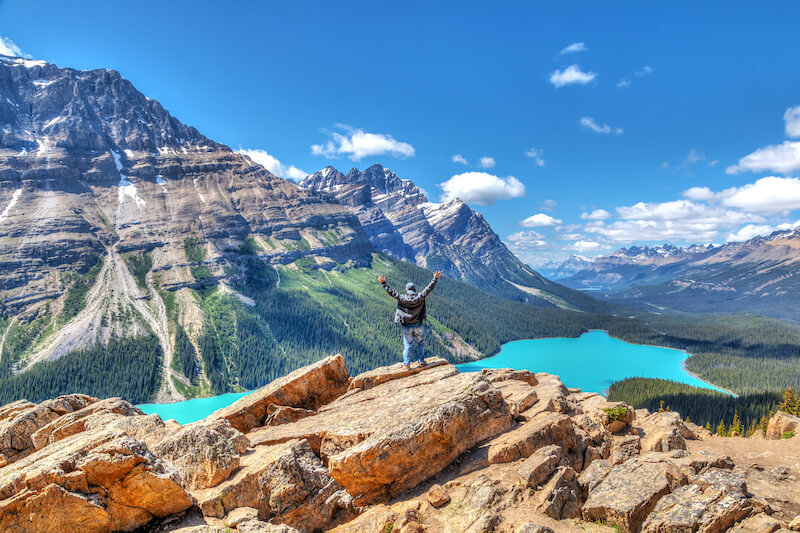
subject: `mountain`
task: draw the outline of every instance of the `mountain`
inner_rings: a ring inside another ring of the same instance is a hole
[[[539,271],[544,275],[551,279],[555,280],[571,276],[589,268],[593,260],[585,257],[573,254],[567,260],[560,262],[550,261],[539,267]]]
[[[391,257],[417,261],[430,268],[443,268],[458,279],[442,279],[430,309],[432,331],[427,348],[458,362],[496,352],[503,342],[526,336],[576,335],[588,327],[584,314],[561,311],[559,307],[592,310],[609,306],[540,277],[508,252],[480,215],[458,201],[441,206],[430,204],[418,188],[378,166],[350,177],[370,185],[353,191],[352,205],[365,204],[357,195],[366,194],[379,205],[366,220],[330,193],[296,186],[181,122],[112,69],[81,71],[33,60],[0,55],[0,395],[5,400],[42,398],[78,391],[101,396],[120,395],[131,401],[166,401],[254,388],[334,352],[352,357],[353,368],[360,371],[397,359],[398,329],[390,320],[392,303],[374,279],[382,273],[395,283],[429,281],[430,272]],[[459,278],[491,290],[502,299],[460,282]],[[373,196],[383,179],[384,199]]]
[[[360,171],[354,167],[346,174],[330,166],[306,177],[300,184],[303,188],[328,194],[357,215],[369,239],[378,250],[396,258],[411,261],[430,270],[442,270],[447,276],[462,280],[486,291],[506,298],[548,307],[553,306],[570,309],[597,310],[602,309],[596,302],[546,279],[511,253],[481,214],[457,198],[444,203],[432,203],[421,189],[410,180],[401,178],[389,169],[377,164]]]
[[[582,270],[571,276],[559,279],[560,283],[577,289],[591,287],[599,288],[609,300],[653,309],[719,313],[730,313],[747,311],[796,322],[800,316],[800,282],[798,271],[800,264],[800,227],[793,230],[777,231],[768,236],[758,236],[745,242],[733,242],[722,245],[696,245],[685,248],[670,246],[624,248],[608,256],[596,258]]]

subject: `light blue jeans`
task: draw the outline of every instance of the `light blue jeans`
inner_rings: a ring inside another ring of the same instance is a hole
[[[404,347],[403,355],[404,365],[410,365],[410,353],[412,344],[416,343],[418,352],[418,360],[420,364],[424,364],[424,330],[422,325],[417,325],[413,326],[403,326],[403,330],[402,334]]]

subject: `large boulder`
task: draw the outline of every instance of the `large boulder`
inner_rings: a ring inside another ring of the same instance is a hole
[[[443,365],[400,379],[391,380],[364,390],[356,389],[320,409],[317,414],[288,424],[260,428],[246,435],[254,446],[282,443],[291,439],[305,439],[327,464],[332,477],[358,499],[359,504],[379,501],[412,487],[440,472],[461,454],[478,443],[507,429],[511,424],[510,410],[501,394],[480,374],[469,373],[461,374],[452,365]]]
[[[116,430],[104,428],[99,430],[83,432],[55,442],[0,470],[0,530],[26,532],[57,531],[125,531],[135,529],[156,517],[163,518],[187,509],[193,503],[181,486],[178,472],[167,462],[154,455],[144,443]]]
[[[642,526],[642,532],[654,533],[666,531],[701,531],[713,533],[726,531],[735,523],[751,514],[754,508],[739,486],[727,484],[710,484],[704,485],[690,484],[676,488],[672,493],[663,497],[657,504]]]
[[[244,433],[264,425],[269,413],[267,408],[271,405],[285,406],[310,410],[315,410],[337,398],[347,391],[350,380],[342,355],[334,355],[308,366],[296,370],[288,375],[276,380],[212,414],[209,418],[226,418],[234,428]]]
[[[641,446],[642,453],[651,452],[664,452],[677,449],[686,450],[686,438],[692,439],[696,438],[688,427],[683,423],[678,412],[656,412],[637,420],[637,428],[642,439]]]
[[[542,412],[535,416],[531,420],[496,438],[490,443],[488,454],[488,461],[493,464],[511,462],[528,457],[541,448],[548,445],[560,445],[568,455],[578,450],[579,444],[571,418],[563,414],[552,412]]]
[[[426,359],[426,366],[405,367],[402,363],[397,363],[393,365],[376,368],[362,373],[352,378],[349,386],[349,390],[362,390],[369,389],[386,382],[411,376],[432,368],[448,364],[447,360],[437,357]]]
[[[789,414],[783,411],[779,410],[775,414],[770,420],[767,429],[766,437],[769,439],[779,439],[789,432],[793,432],[795,436],[800,436],[800,417]]]
[[[686,482],[686,477],[675,466],[665,462],[659,463],[642,462],[632,459],[620,465],[614,466],[602,480],[590,490],[588,498],[582,509],[583,519],[590,521],[602,521],[616,524],[624,531],[636,531],[661,498],[670,492],[671,486]]]
[[[240,507],[251,507],[257,509],[259,520],[276,519],[291,526],[310,531],[323,528],[344,518],[349,518],[353,508],[352,499],[331,476],[305,440],[294,440],[271,446],[259,446],[251,453],[243,456],[240,461],[241,467],[233,476],[212,488],[191,491],[204,515],[221,518],[234,509]]]
[[[523,486],[534,489],[545,482],[557,468],[564,459],[564,453],[562,447],[555,445],[551,445],[541,448],[520,463],[517,469]]]
[[[145,413],[128,402],[119,398],[110,398],[92,402],[80,409],[60,416],[34,433],[32,439],[35,449],[40,449],[54,442],[89,429],[102,426],[121,417],[144,415]]]
[[[45,401],[37,405],[25,400],[21,400],[4,406],[0,412],[0,467],[26,457],[36,449],[33,440],[33,435],[39,430],[63,415],[79,410],[92,403],[97,402],[96,398],[81,394],[72,394]]]
[[[581,490],[578,483],[578,476],[574,469],[568,466],[562,466],[554,473],[541,490],[536,493],[534,506],[536,510],[557,520],[576,517],[580,515],[581,495]]]
[[[231,426],[225,418],[224,419],[206,420],[186,425],[172,433],[156,445],[153,450],[157,455],[170,461],[181,474],[182,485],[188,489],[200,489],[212,487],[226,479],[239,467],[241,454],[245,452],[249,445],[247,438]]]

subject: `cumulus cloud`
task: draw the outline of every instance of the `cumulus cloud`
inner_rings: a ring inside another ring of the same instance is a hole
[[[31,56],[23,52],[17,44],[9,38],[4,37],[0,35],[0,54],[8,56],[21,57],[30,58]]]
[[[602,244],[595,241],[589,240],[579,240],[567,246],[567,248],[582,253],[592,252],[608,248],[608,246]]]
[[[584,226],[585,231],[603,236],[611,241],[625,243],[638,241],[707,242],[717,239],[721,230],[751,222],[764,222],[763,218],[758,215],[687,200],[677,200],[661,203],[652,203],[640,202],[631,206],[617,207],[616,212],[619,219],[609,225],[603,221],[593,221]]]
[[[543,158],[542,159],[543,150],[532,147],[531,149],[525,152],[525,155],[530,158],[532,158],[537,166],[542,167],[546,164]]]
[[[786,141],[780,145],[769,146],[761,148],[739,160],[738,164],[730,166],[726,169],[726,173],[731,174],[735,174],[747,171],[755,172],[766,171],[772,171],[785,174],[800,170],[800,142]]]
[[[284,165],[276,158],[264,150],[258,149],[240,149],[237,152],[248,157],[254,162],[263,166],[272,173],[282,178],[298,181],[306,177],[309,174],[293,165]]]
[[[479,166],[483,168],[493,168],[496,164],[495,159],[491,157],[485,156],[480,158],[479,162]]]
[[[524,227],[546,227],[559,225],[563,222],[561,219],[557,219],[544,213],[538,213],[526,218],[519,224]]]
[[[787,178],[770,176],[759,179],[754,183],[728,189],[717,194],[722,204],[731,207],[736,207],[747,211],[762,212],[779,212],[800,209],[800,178]]]
[[[609,212],[603,209],[597,209],[590,212],[581,213],[580,218],[587,220],[605,220],[613,216]]]
[[[710,188],[706,187],[699,187],[695,186],[683,192],[682,195],[686,198],[691,200],[702,201],[706,201],[711,200],[715,198],[715,193],[712,192]]]
[[[467,172],[455,175],[448,180],[438,185],[442,190],[441,200],[445,202],[455,198],[459,198],[468,203],[474,203],[480,205],[490,205],[499,200],[521,197],[525,196],[525,185],[513,176],[503,178],[484,172]]]
[[[795,138],[800,137],[800,105],[793,108],[788,108],[784,114],[786,136],[790,138]]]
[[[613,128],[607,124],[600,125],[591,117],[584,117],[580,119],[579,123],[583,128],[602,134],[608,134],[612,132],[618,135],[623,133],[623,128]]]
[[[345,133],[330,132],[331,139],[325,143],[312,145],[311,149],[313,155],[319,155],[329,158],[335,158],[343,155],[354,161],[358,161],[366,157],[386,154],[399,158],[411,157],[415,155],[415,151],[412,145],[395,140],[391,135],[366,132],[362,130],[341,124],[336,126]]]
[[[557,202],[554,200],[550,199],[546,199],[543,203],[541,207],[541,209],[547,210],[548,211],[552,211],[557,206]]]
[[[557,69],[551,73],[549,80],[556,88],[574,84],[586,85],[592,81],[597,77],[597,74],[593,72],[583,72],[578,64],[573,64],[562,70]]]
[[[705,155],[701,152],[693,148],[694,149],[690,149],[685,162],[688,164],[693,164],[699,161],[705,160]]]
[[[628,88],[630,87],[632,83],[630,79],[628,78],[622,78],[616,83],[616,87],[619,88]]]
[[[649,75],[653,72],[653,68],[647,65],[645,65],[639,70],[633,73],[637,76],[641,77]]]
[[[507,237],[507,241],[518,246],[524,246],[528,248],[543,248],[549,246],[544,237],[544,236],[537,232],[532,230],[522,231],[512,234]]]
[[[584,42],[575,42],[564,48],[560,52],[561,55],[566,54],[582,52],[588,50]]]
[[[749,224],[739,229],[736,233],[731,233],[727,236],[726,240],[730,242],[741,242],[749,240],[757,236],[766,236],[770,234],[776,229],[768,225],[757,225]]]
[[[461,164],[468,165],[468,163],[467,159],[460,154],[456,154],[451,157],[452,162]]]

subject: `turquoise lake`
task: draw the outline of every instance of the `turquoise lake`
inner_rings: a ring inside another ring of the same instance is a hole
[[[497,355],[472,363],[456,365],[461,372],[479,371],[485,368],[507,368],[524,369],[558,375],[566,386],[579,388],[584,391],[603,393],[613,382],[629,377],[655,377],[672,380],[695,386],[723,391],[692,376],[683,369],[683,362],[689,356],[686,352],[665,348],[632,344],[614,338],[602,331],[592,331],[575,338],[555,338],[515,341],[504,344]],[[231,404],[248,393],[228,394],[167,404],[145,404],[137,406],[148,414],[157,413],[165,420],[172,419],[184,424],[203,419],[216,410]]]
[[[693,376],[684,370],[683,363],[690,355],[685,352],[667,348],[633,344],[611,337],[605,331],[590,331],[577,338],[553,338],[515,341],[504,344],[497,355],[472,363],[456,365],[461,372],[479,371],[485,368],[505,368],[524,369],[558,375],[567,387],[579,388],[584,391],[602,393],[608,389],[613,382],[629,377],[651,377],[671,380],[698,387],[724,391]]]

